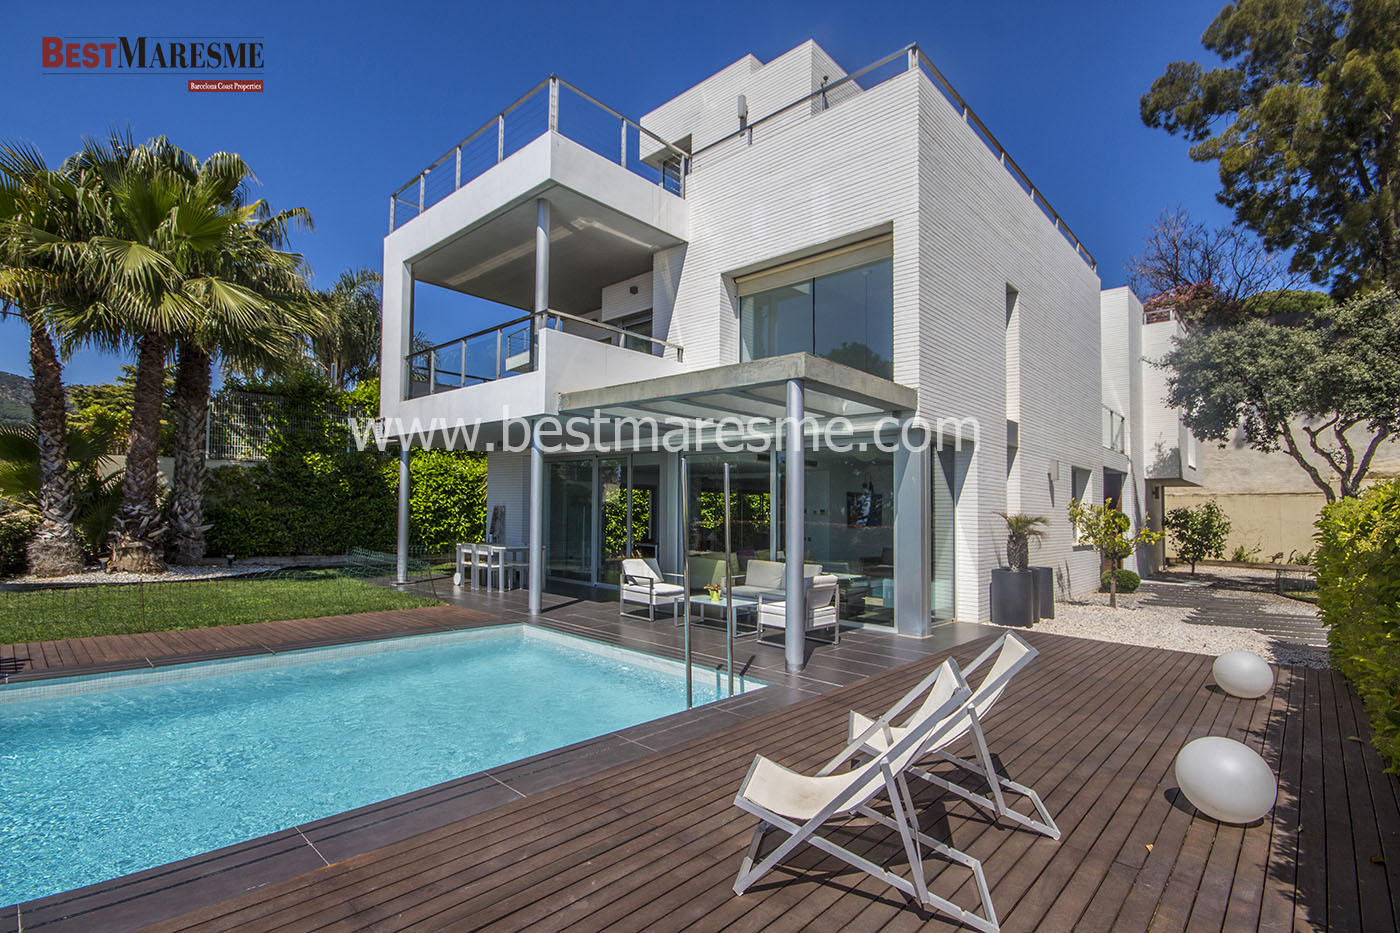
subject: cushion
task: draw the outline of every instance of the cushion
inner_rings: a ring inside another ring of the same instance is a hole
[[[654,597],[656,601],[671,600],[684,595],[684,589],[679,585],[668,583],[658,583],[650,590],[645,586],[626,584],[621,587],[621,591],[623,598],[633,601],[647,602],[650,598]]]

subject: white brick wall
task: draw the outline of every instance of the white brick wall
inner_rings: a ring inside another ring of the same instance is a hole
[[[1141,420],[1144,431],[1144,467],[1147,479],[1178,480],[1199,485],[1202,477],[1198,442],[1182,424],[1178,412],[1166,406],[1168,371],[1150,363],[1163,359],[1172,348],[1172,339],[1185,333],[1178,321],[1172,320],[1143,325],[1143,410]]]
[[[960,567],[957,607],[959,618],[988,618],[987,572],[1004,559],[1005,527],[996,512],[1007,508],[1005,290],[1008,283],[1018,290],[1020,394],[1019,509],[1051,520],[1048,537],[1032,554],[1033,563],[1054,567],[1061,592],[1077,593],[1097,586],[1097,557],[1075,546],[1065,510],[1070,497],[1070,466],[1101,470],[1099,360],[1099,279],[928,79],[918,74],[920,144],[918,254],[920,260],[918,370],[921,409],[927,417],[948,414],[977,416],[982,425],[982,443],[973,458],[979,519],[977,539],[970,544],[979,572],[972,592]],[[1056,459],[1061,462],[1060,480],[1051,482],[1049,468]]]
[[[524,544],[528,538],[529,504],[529,453],[493,451],[487,454],[487,531],[495,506],[500,505],[505,507],[505,530],[504,541],[509,544]]]
[[[839,65],[814,42],[809,40],[765,64],[752,55],[748,55],[642,117],[639,124],[671,143],[690,136],[692,153],[740,129],[737,102],[739,94],[746,96],[748,123],[752,123],[817,90],[824,75],[833,82],[846,75]],[[662,148],[649,139],[642,138],[642,158],[651,158],[660,154]],[[795,117],[808,116],[815,112],[816,107],[802,108]],[[837,89],[836,100],[853,92]]]
[[[823,247],[836,239],[894,228],[895,380],[909,383],[916,374],[914,332],[918,269],[914,232],[918,208],[915,190],[916,101],[912,74],[907,74],[782,131],[758,136],[752,146],[736,139],[698,161],[686,184],[692,234],[684,255],[666,338],[684,346],[686,366],[693,369],[739,361],[737,306],[730,273],[769,260]],[[661,327],[662,290],[668,274],[659,262],[655,272],[657,327]],[[663,261],[673,262],[680,251],[672,251]]]

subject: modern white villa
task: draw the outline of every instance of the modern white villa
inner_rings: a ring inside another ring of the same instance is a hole
[[[988,621],[990,571],[1005,564],[1005,512],[1046,516],[1050,527],[1030,562],[1052,568],[1060,596],[1098,588],[1100,557],[1076,540],[1065,513],[1070,499],[1116,500],[1137,525],[1160,520],[1163,486],[1199,483],[1198,445],[1163,402],[1165,374],[1152,366],[1180,325],[1167,314],[1148,319],[1127,288],[1102,291],[1093,255],[987,127],[915,45],[850,74],[810,41],[766,63],[748,54],[634,122],[553,76],[487,123],[393,195],[384,253],[382,418],[389,437],[488,452],[488,510],[496,543],[515,547],[535,612],[542,589],[560,583],[619,587],[625,557],[650,558],[668,586],[687,568],[691,592],[724,582],[762,579],[783,592],[789,665],[801,665],[804,579],[835,576],[841,620],[921,636],[938,620]],[[464,317],[456,331],[415,338],[415,293],[432,285],[519,310],[504,326]],[[433,426],[474,425],[473,433],[419,433]],[[400,514],[400,554],[407,554],[406,499]],[[1149,572],[1156,557],[1144,552],[1127,564]]]

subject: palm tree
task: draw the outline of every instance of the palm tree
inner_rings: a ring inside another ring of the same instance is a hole
[[[1048,525],[1048,519],[1042,516],[1035,516],[1022,513],[1009,514],[1004,512],[998,512],[1008,527],[1007,550],[1007,562],[1010,570],[1023,571],[1028,568],[1029,554],[1029,543],[1031,539],[1041,540],[1046,535],[1046,531],[1042,526]]]
[[[71,425],[67,435],[68,447],[67,471],[74,495],[73,521],[85,550],[99,549],[106,540],[120,500],[121,470],[105,471],[116,446],[110,430]],[[43,457],[37,433],[31,426],[0,425],[0,499],[25,512],[40,513],[43,496]]]
[[[61,363],[46,311],[58,303],[85,300],[82,278],[73,262],[77,248],[84,238],[87,217],[82,194],[68,172],[50,170],[36,150],[21,143],[0,143],[0,307],[15,308],[28,325],[34,396],[33,411],[38,476],[36,496],[40,523],[27,552],[30,572],[40,576],[60,576],[80,571],[85,561],[74,527],[75,489],[68,467],[68,432]]]
[[[67,309],[62,320],[74,339],[136,351],[136,375],[122,501],[112,532],[109,571],[157,572],[164,569],[163,548],[164,528],[158,502],[158,462],[166,357],[178,336],[198,331],[201,299],[225,293],[219,285],[199,284],[234,220],[222,209],[217,186],[192,183],[186,167],[191,158],[161,137],[139,146],[116,134],[105,142],[90,141],[67,164],[103,211],[101,233],[87,240],[85,254],[102,289],[103,301],[81,308]]]
[[[310,225],[310,214],[300,207],[271,215],[262,200],[245,207],[238,205],[243,187],[241,182],[229,191],[229,209],[240,221],[231,225],[216,264],[202,276],[187,283],[187,293],[197,300],[201,310],[198,329],[179,336],[175,397],[177,419],[174,480],[171,495],[168,558],[177,563],[193,563],[204,556],[203,491],[205,471],[205,440],[213,358],[219,355],[231,369],[270,371],[289,370],[300,363],[303,340],[326,327],[322,308],[306,287],[303,260],[299,255],[282,250],[290,224]],[[246,178],[252,176],[239,161]]]
[[[326,306],[330,317],[329,325],[322,333],[312,335],[307,346],[312,363],[336,389],[343,391],[360,382],[377,376],[381,337],[380,274],[370,268],[343,271],[331,289],[320,292],[319,296]]]

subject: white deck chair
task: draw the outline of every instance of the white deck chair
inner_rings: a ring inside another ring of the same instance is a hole
[[[733,887],[738,896],[803,843],[808,843],[891,885],[930,909],[941,911],[984,933],[997,933],[999,927],[979,860],[921,833],[903,771],[931,743],[941,741],[944,732],[956,728],[971,694],[955,662],[948,658],[935,672],[930,696],[937,700],[923,705],[896,740],[886,720],[872,722],[868,734],[882,733],[888,739],[887,748],[853,770],[837,772],[870,736],[860,735],[813,776],[799,774],[760,755],[755,759],[735,799],[735,805],[760,819]],[[899,876],[818,833],[828,821],[859,814],[899,833],[910,868],[910,878]],[[929,891],[923,865],[923,847],[972,870],[983,914],[968,911]],[[776,828],[789,837],[755,866],[765,833]],[[882,791],[891,804],[892,816],[887,816],[869,805]]]
[[[1038,651],[1016,633],[1008,632],[992,644],[965,669],[970,675],[995,654],[996,660],[974,693],[956,728],[947,732],[936,742],[930,743],[908,769],[910,773],[993,812],[998,819],[1005,819],[1057,840],[1061,834],[1037,793],[1031,788],[998,775],[993,765],[981,726],[982,721],[1015,675],[1038,655]],[[919,761],[931,757],[954,764],[985,779],[991,788],[992,800],[919,767]],[[889,741],[880,730],[869,732],[872,720],[852,710],[850,717],[849,733],[852,739],[861,735],[869,735],[859,749],[864,756],[883,753]],[[892,721],[925,690],[930,691],[922,706],[939,703],[933,674],[877,721]],[[978,762],[971,762],[948,753],[944,748],[971,733]],[[1035,819],[1016,811],[1005,803],[1003,789],[1024,796],[1030,801],[1039,817]],[[890,731],[895,742],[907,727],[907,723]],[[924,715],[921,708],[912,715],[910,723]]]

